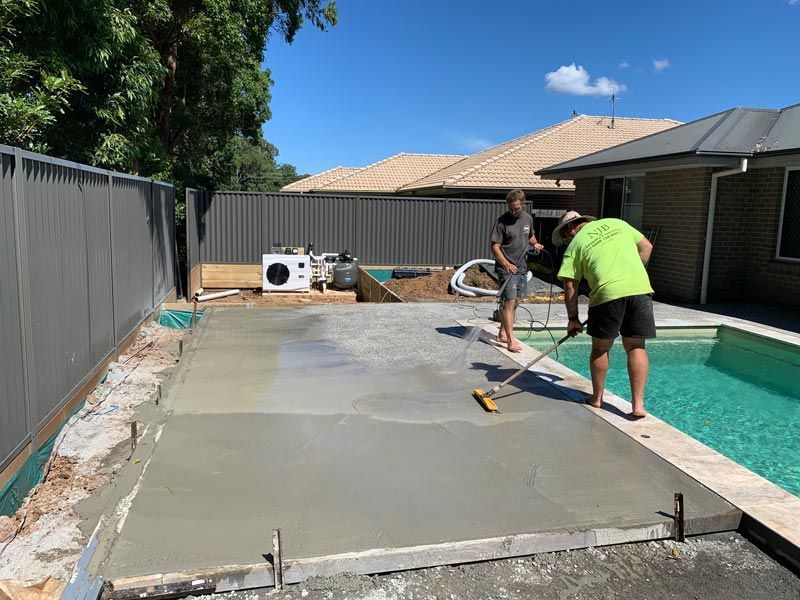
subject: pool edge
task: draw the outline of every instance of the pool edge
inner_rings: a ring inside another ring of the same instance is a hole
[[[630,403],[607,390],[603,400],[617,411],[612,412],[583,405],[588,410],[742,511],[744,517],[740,529],[749,532],[800,571],[800,499],[787,491],[652,415],[641,421],[629,421],[621,416],[631,411]],[[536,368],[559,379],[553,381],[543,378],[567,397],[580,402],[591,389],[591,381],[546,356]],[[800,336],[787,332],[781,333],[755,324],[721,318],[716,326],[708,323],[660,324],[656,326],[682,329],[724,327],[786,343],[800,349]],[[500,352],[519,365],[525,365],[538,355],[537,351],[524,344],[521,353],[510,353],[504,348],[491,344]],[[495,325],[484,325],[482,335],[494,337],[497,329]],[[461,326],[476,326],[458,320]]]

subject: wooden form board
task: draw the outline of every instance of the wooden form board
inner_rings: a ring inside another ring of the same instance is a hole
[[[316,576],[330,576],[342,573],[370,574],[501,559],[550,552],[674,537],[674,523],[661,521],[626,526],[572,531],[557,531],[508,535],[500,537],[399,548],[386,548],[311,558],[283,560],[283,584],[294,584]],[[270,587],[274,585],[273,566],[266,561],[260,564],[238,565],[210,569],[124,578],[108,581],[101,597],[108,600],[136,600],[172,596]],[[711,526],[701,518],[687,522],[687,532],[693,534],[736,529],[741,517],[741,511],[732,510],[727,513],[714,515],[715,523]]]
[[[207,289],[232,289],[236,288],[245,289],[262,289],[263,283],[262,264],[202,264],[202,288]]]

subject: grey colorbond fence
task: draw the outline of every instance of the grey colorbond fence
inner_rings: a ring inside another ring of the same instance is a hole
[[[304,246],[311,242],[317,252],[338,252],[349,250],[362,264],[385,265],[453,265],[490,255],[488,238],[493,223],[505,209],[504,201],[442,198],[302,195],[286,193],[217,192],[189,190],[187,194],[187,239],[190,268],[199,264],[260,263],[262,254],[268,252],[273,245]]]
[[[39,433],[125,338],[174,290],[177,277],[173,186],[64,161],[0,145],[1,174],[0,185],[0,472],[30,443],[36,451]]]

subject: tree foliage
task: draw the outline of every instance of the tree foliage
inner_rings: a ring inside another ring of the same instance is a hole
[[[277,150],[263,139],[260,126],[270,117],[270,73],[261,66],[266,40],[272,31],[290,43],[305,21],[324,30],[338,21],[334,0],[0,0],[0,140],[73,160],[175,181],[179,186],[218,187],[242,180],[241,185],[253,186],[295,177],[294,168],[276,164]]]

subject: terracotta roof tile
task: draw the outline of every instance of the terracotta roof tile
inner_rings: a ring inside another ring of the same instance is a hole
[[[579,115],[568,120],[486,150],[466,158],[446,168],[404,186],[400,191],[405,191],[441,188],[490,188],[557,189],[553,180],[545,180],[533,174],[536,170],[627,142],[677,126],[679,122],[667,119],[616,118],[614,128],[610,128],[610,117]],[[571,181],[562,181],[559,190],[575,189]]]
[[[360,170],[360,168],[354,167],[346,167],[338,166],[321,173],[307,177],[287,185],[280,189],[283,192],[307,192],[318,187],[332,182],[343,177],[350,175]]]
[[[353,173],[322,186],[315,186],[314,191],[329,192],[364,192],[393,193],[403,186],[441,170],[456,162],[463,160],[466,155],[424,154],[411,154],[401,153],[367,166]]]

